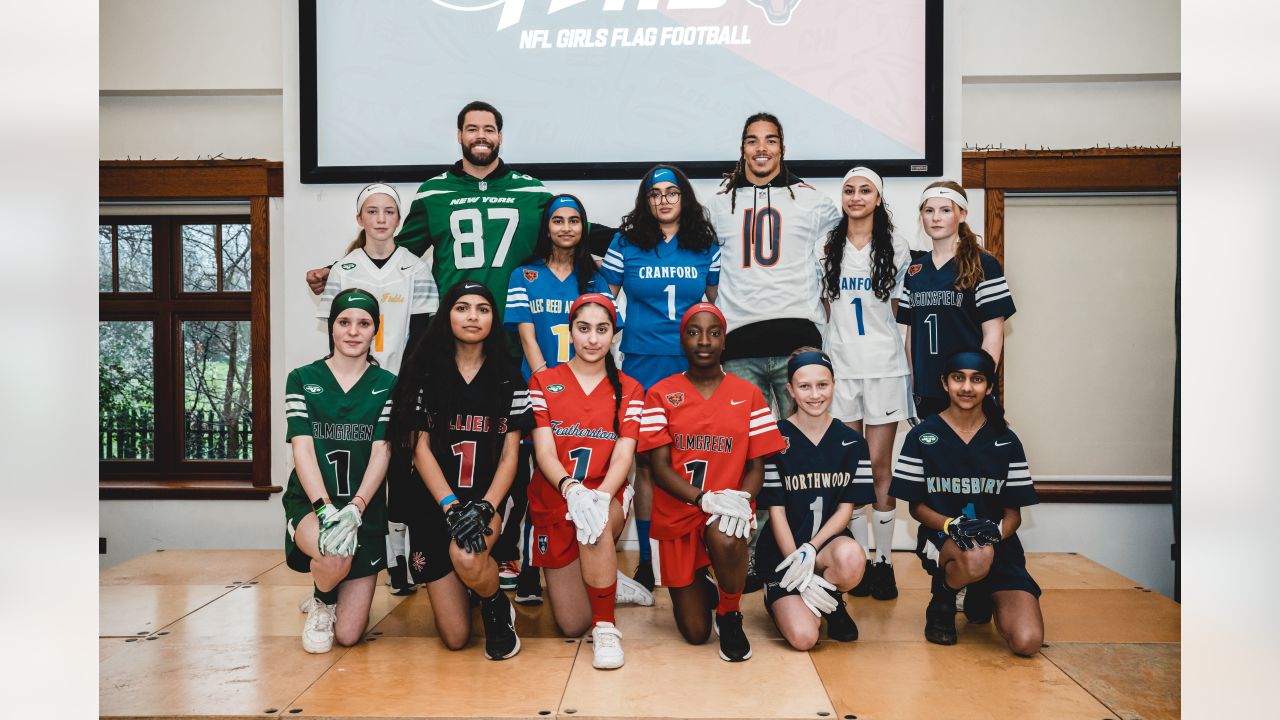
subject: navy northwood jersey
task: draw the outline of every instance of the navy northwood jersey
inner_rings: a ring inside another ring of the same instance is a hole
[[[1000,263],[995,257],[985,252],[979,252],[984,278],[972,290],[956,291],[957,269],[955,258],[950,259],[939,268],[935,266],[930,252],[916,259],[908,268],[899,297],[897,322],[910,326],[912,372],[915,394],[932,398],[946,398],[940,381],[947,355],[965,347],[980,347],[982,342],[982,323],[997,318],[1007,318],[1015,314],[1016,309]]]
[[[1005,508],[1038,504],[1023,446],[1012,430],[997,431],[990,426],[983,426],[966,445],[940,415],[933,415],[923,421],[908,433],[895,466],[890,491],[891,496],[909,502],[923,502],[926,506],[947,517],[963,516],[1001,521]],[[921,534],[934,532],[921,525]]]
[[[445,444],[431,443],[433,455],[452,491],[462,501],[481,500],[489,489],[498,466],[506,433],[513,431],[530,431],[533,426],[533,416],[526,387],[518,371],[513,368],[506,378],[499,378],[489,358],[468,384],[452,365],[441,378],[430,377],[427,382],[431,391],[426,399],[419,395],[416,428],[432,435],[443,432]],[[491,410],[485,406],[492,401],[496,382],[499,409]],[[428,500],[427,507],[439,511],[438,503]],[[448,396],[450,410],[443,408],[441,400]]]
[[[784,506],[787,522],[796,545],[809,542],[834,514],[841,503],[865,504],[873,502],[875,498],[868,447],[864,436],[834,418],[820,442],[815,446],[801,430],[788,420],[778,421],[778,428],[788,448],[766,460],[763,486],[758,499],[759,507]],[[759,569],[767,575],[782,558],[771,527],[765,525],[758,544]]]

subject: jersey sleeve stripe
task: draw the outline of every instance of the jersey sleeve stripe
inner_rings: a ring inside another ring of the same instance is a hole
[[[974,302],[976,306],[982,306],[988,303],[1011,298],[1011,294],[1009,291],[1005,291],[1004,293],[983,299],[978,299]]]
[[[623,258],[616,250],[611,249],[607,252],[602,264],[603,267],[614,272],[620,273],[624,271]]]
[[[765,425],[776,424],[776,422],[771,414],[753,418],[749,422],[749,427],[753,429]]]
[[[305,419],[309,418],[308,414],[304,413],[296,412],[288,412],[285,416],[287,420],[287,418],[291,418],[296,417]]]
[[[1029,479],[1025,479],[1027,480],[1011,481],[1006,483],[1006,487],[1010,487],[1031,486],[1033,482]]]
[[[776,432],[777,430],[776,424],[770,422],[767,426],[763,426],[757,429],[752,430],[748,433],[748,437],[752,437],[769,432]]]
[[[782,488],[783,484],[780,482],[765,482],[762,487],[767,488]]]
[[[1028,469],[1016,470],[1010,469],[1007,476],[1007,480],[1023,479],[1032,477]]]

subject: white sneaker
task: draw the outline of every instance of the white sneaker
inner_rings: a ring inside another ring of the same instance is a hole
[[[654,596],[644,586],[618,571],[616,583],[615,600],[616,604],[632,604],[649,607],[654,605]]]
[[[306,652],[317,654],[326,653],[331,650],[334,636],[334,625],[336,620],[335,607],[318,601],[309,613],[302,632],[302,640],[303,648]]]
[[[597,669],[615,669],[621,667],[624,663],[624,654],[620,643],[621,633],[612,623],[604,622],[597,622],[592,629],[593,659],[593,667]]]
[[[309,595],[299,603],[299,611],[305,614],[308,614],[317,606],[325,604],[313,595]]]

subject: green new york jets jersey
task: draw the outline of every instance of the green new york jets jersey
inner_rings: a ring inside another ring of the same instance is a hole
[[[368,465],[373,442],[386,439],[391,407],[390,394],[396,378],[390,371],[371,365],[349,391],[343,391],[323,359],[292,370],[286,381],[286,397],[287,442],[298,436],[310,436],[313,440],[316,460],[325,484],[326,492],[335,507],[342,508],[358,491]],[[370,501],[362,514],[361,530],[386,532],[385,483]],[[295,468],[291,473],[283,501],[287,509],[310,508],[311,502],[303,489]]]
[[[396,242],[421,257],[431,248],[434,254],[434,276],[441,295],[460,280],[473,280],[487,285],[499,304],[498,313],[505,311],[507,290],[511,272],[531,254],[538,236],[542,210],[551,196],[538,179],[510,170],[503,162],[484,180],[463,173],[460,161],[452,169],[425,181],[418,189]]]

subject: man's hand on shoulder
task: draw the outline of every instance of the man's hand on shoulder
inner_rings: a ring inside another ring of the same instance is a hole
[[[327,279],[330,273],[331,266],[309,270],[306,274],[306,281],[313,294],[320,295],[323,291],[327,282]]]

